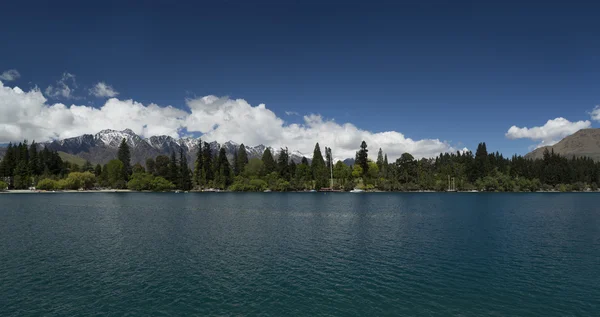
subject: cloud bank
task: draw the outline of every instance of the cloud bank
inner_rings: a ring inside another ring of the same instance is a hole
[[[520,139],[524,138],[536,141],[542,141],[536,146],[539,147],[553,145],[563,138],[576,132],[581,129],[590,128],[591,126],[591,122],[587,120],[583,121],[572,122],[564,118],[560,117],[548,121],[542,126],[531,127],[533,128],[512,126],[505,135],[508,139]]]
[[[13,81],[19,78],[20,78],[20,74],[16,69],[12,69],[10,70],[4,71],[4,72],[0,74],[0,80],[7,81]]]
[[[221,98],[210,96],[186,100],[187,110],[182,110],[169,106],[147,105],[131,100],[109,99],[99,108],[83,105],[48,104],[46,98],[40,90],[36,88],[26,92],[17,87],[11,88],[0,82],[0,143],[25,139],[43,141],[96,133],[103,129],[111,129],[122,130],[127,128],[144,137],[159,135],[180,136],[183,128],[190,133],[197,132],[202,134],[202,140],[224,142],[231,140],[251,146],[262,144],[276,148],[287,146],[292,151],[299,151],[310,157],[317,141],[323,149],[326,145],[332,148],[334,157],[338,159],[353,157],[362,140],[366,141],[370,150],[370,157],[375,158],[378,148],[382,148],[392,161],[406,151],[417,157],[432,157],[442,152],[457,151],[449,143],[435,139],[413,140],[396,131],[391,131],[375,133],[361,129],[350,123],[341,124],[314,114],[305,116],[302,124],[287,124],[263,104],[252,106],[242,99]]]
[[[103,82],[98,82],[93,88],[89,90],[90,94],[96,97],[103,98],[109,98],[116,97],[119,93],[111,86]]]

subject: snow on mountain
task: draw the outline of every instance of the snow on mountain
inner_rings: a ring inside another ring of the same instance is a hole
[[[89,134],[45,143],[49,148],[79,156],[94,163],[104,164],[114,158],[123,139],[130,146],[132,154],[132,162],[138,162],[144,164],[146,159],[160,155],[169,155],[173,152],[178,153],[182,148],[191,165],[194,161],[199,147],[199,139],[189,137],[176,139],[172,137],[163,135],[146,138],[141,137],[129,129],[121,131],[106,129],[93,135]],[[240,145],[232,140],[221,144],[214,141],[209,143],[215,156],[222,146],[225,149],[228,159],[232,160]],[[256,146],[245,146],[248,158],[261,158],[267,146],[261,144]],[[311,157],[298,151],[290,151],[290,159],[299,164],[303,156],[309,158]],[[274,149],[269,147],[274,156],[278,156],[280,149]]]

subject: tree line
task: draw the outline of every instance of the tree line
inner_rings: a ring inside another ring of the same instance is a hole
[[[28,146],[26,141],[15,145],[9,144],[6,155],[0,163],[0,179],[4,180],[0,187],[19,189],[35,186],[39,189],[88,189],[96,187],[155,191],[216,189],[238,191],[298,191],[328,188],[343,190],[358,188],[369,190],[396,191],[409,191],[428,190],[443,191],[448,189],[489,191],[596,190],[600,181],[600,164],[587,157],[567,158],[546,150],[542,159],[534,160],[515,155],[508,159],[498,152],[488,153],[486,143],[480,143],[475,153],[470,152],[442,153],[434,158],[415,159],[411,154],[405,153],[393,162],[388,162],[388,156],[379,148],[375,161],[369,158],[369,150],[365,141],[361,142],[353,165],[349,166],[340,161],[334,162],[331,148],[324,147],[325,157],[318,142],[315,146],[311,162],[304,156],[299,163],[292,161],[287,148],[281,148],[277,156],[267,147],[260,158],[248,159],[246,147],[242,143],[229,161],[224,147],[214,151],[208,143],[199,140],[199,150],[193,163],[189,165],[183,149],[169,156],[163,155],[147,159],[144,167],[138,162],[132,166],[129,146],[122,140],[116,158],[104,165],[93,166],[89,161],[81,166],[63,161],[57,153],[46,148],[38,152],[35,142]]]

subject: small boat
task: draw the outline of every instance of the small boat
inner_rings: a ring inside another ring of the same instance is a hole
[[[263,191],[263,192],[267,193],[272,191],[269,189],[267,189]]]
[[[180,193],[180,191],[178,190],[176,190],[175,193]]]
[[[364,191],[365,190],[354,188],[356,189],[351,190],[350,193],[363,193]]]

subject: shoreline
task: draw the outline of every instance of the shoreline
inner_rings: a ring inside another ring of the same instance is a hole
[[[188,192],[178,191],[152,192],[154,191],[137,191],[126,189],[109,189],[87,190],[58,190],[54,191],[38,190],[30,190],[4,190],[0,191],[0,194],[49,194],[72,193],[262,193],[266,194],[273,193],[335,193],[352,193],[343,191],[339,192],[326,192],[294,191],[281,192],[275,191],[268,192],[256,191],[230,191],[226,190],[214,191],[210,191],[192,190]],[[366,191],[356,194],[373,193],[468,193],[472,194],[483,193],[600,193],[600,190],[594,191],[568,191],[564,192],[558,191],[536,191],[532,192],[522,191],[508,191],[504,192],[492,191],[435,191],[431,190],[413,191],[381,191],[375,190],[373,191]]]

